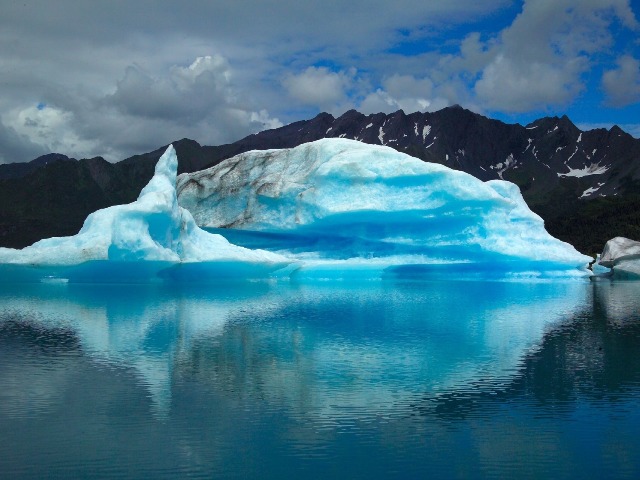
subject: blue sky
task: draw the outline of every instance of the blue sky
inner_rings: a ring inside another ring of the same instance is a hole
[[[454,104],[506,122],[526,124],[542,116],[567,114],[581,129],[618,125],[640,138],[640,6],[627,0],[456,0],[354,0],[294,1],[252,0],[220,1],[196,0],[81,2],[72,0],[16,2],[0,0],[0,87],[0,162],[25,161],[52,150],[79,158],[100,155],[113,161],[186,137],[211,145],[231,142],[256,131],[315,116],[321,110],[337,116],[354,107],[364,113],[432,111]]]

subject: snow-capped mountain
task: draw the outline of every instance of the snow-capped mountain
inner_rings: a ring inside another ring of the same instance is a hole
[[[365,115],[352,110],[337,118],[324,113],[309,121],[299,122],[250,136],[233,144],[239,152],[254,149],[291,147],[321,138],[344,138],[358,140],[365,143],[388,146],[429,162],[439,163],[471,174],[482,180],[506,179],[518,184],[525,194],[551,190],[567,179],[579,179],[584,188],[576,198],[591,198],[617,195],[630,187],[629,181],[640,180],[640,141],[614,126],[611,130],[600,129],[582,132],[566,117],[545,117],[525,126],[500,122],[455,106],[431,113],[413,113],[408,115],[401,111],[388,115],[383,114]]]
[[[599,253],[607,240],[615,236],[640,238],[640,142],[619,128],[580,131],[566,116],[542,118],[528,125],[508,124],[453,106],[434,112],[405,114],[402,110],[391,114],[364,115],[353,109],[338,117],[322,113],[313,118],[251,135],[231,144],[216,146],[202,146],[193,140],[185,139],[173,143],[179,156],[178,173],[194,172],[217,164],[225,159],[246,151],[293,147],[323,138],[346,138],[376,145],[385,145],[423,160],[440,164],[469,173],[482,180],[503,179],[518,184],[529,207],[544,218],[548,232],[572,244],[585,253]],[[20,247],[44,237],[75,234],[89,213],[106,206],[133,201],[153,174],[153,167],[166,147],[112,164],[100,158],[72,161],[56,161],[24,170],[0,172],[0,246]]]

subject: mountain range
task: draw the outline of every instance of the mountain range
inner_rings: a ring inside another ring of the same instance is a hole
[[[582,131],[566,117],[544,117],[528,125],[508,124],[453,106],[435,112],[406,114],[401,110],[391,114],[367,115],[351,110],[338,117],[323,112],[313,118],[251,135],[231,144],[203,147],[193,140],[183,139],[173,143],[179,158],[179,173],[199,171],[245,151],[292,147],[322,138],[348,138],[371,144],[385,145],[423,160],[438,163],[469,173],[482,180],[501,178],[518,184],[529,207],[544,219],[547,230],[553,235],[572,244],[581,252],[593,254],[600,251],[607,240],[616,236],[640,239],[640,141],[617,127]],[[77,160],[58,154],[49,154],[29,162],[0,165],[0,245],[21,248],[43,238],[76,234],[88,214],[100,208],[133,201],[152,175],[154,166],[167,146],[163,146],[152,152],[133,156],[117,163],[110,163],[100,157]]]

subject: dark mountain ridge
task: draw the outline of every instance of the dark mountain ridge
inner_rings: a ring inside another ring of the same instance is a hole
[[[20,178],[46,165],[60,161],[74,161],[76,160],[65,155],[57,153],[51,153],[39,157],[29,162],[21,162],[6,164],[0,164],[0,179]]]
[[[566,117],[544,117],[526,126],[502,123],[456,106],[429,113],[362,114],[353,109],[336,118],[324,112],[313,118],[251,135],[231,144],[203,147],[193,140],[183,139],[173,143],[179,157],[179,173],[197,171],[214,165],[230,157],[254,149],[288,148],[322,138],[348,138],[371,144],[385,145],[426,161],[438,163],[469,173],[483,180],[500,178],[517,183],[530,207],[544,218],[548,230],[555,236],[571,243],[585,253],[599,252],[606,241],[615,236],[640,237],[640,142],[617,127],[582,132]],[[99,208],[133,201],[152,175],[154,166],[166,146],[111,164],[100,158],[66,161],[64,156],[35,159],[22,174],[9,176],[0,167],[0,246],[22,247],[44,237],[75,234],[89,213]]]

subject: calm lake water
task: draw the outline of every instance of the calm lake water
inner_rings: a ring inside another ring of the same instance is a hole
[[[386,281],[355,285],[267,283],[204,287],[122,286],[55,284],[0,286],[0,478],[640,478],[640,283],[575,281],[550,283]]]

